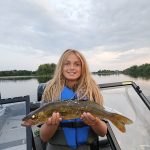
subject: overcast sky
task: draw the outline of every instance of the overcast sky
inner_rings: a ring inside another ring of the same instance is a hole
[[[150,0],[70,0],[0,0],[0,71],[5,70],[36,70],[40,64],[49,63],[57,63],[59,58],[63,51],[69,48],[76,49],[82,52],[86,58],[91,71],[98,71],[99,69],[122,70],[134,65],[140,65],[144,63],[150,63]]]

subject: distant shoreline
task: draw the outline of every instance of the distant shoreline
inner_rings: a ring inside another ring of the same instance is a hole
[[[23,79],[38,78],[50,78],[53,76],[51,75],[27,75],[21,76],[22,75],[18,76],[0,76],[0,79],[4,80],[9,79],[7,80],[11,79],[9,80],[14,79]],[[90,73],[95,74],[99,76],[103,76],[116,75],[122,74],[130,76],[136,78],[140,77],[143,78],[150,79],[150,76],[148,75],[133,75],[122,72],[114,72],[110,73],[109,71],[109,73],[99,72],[92,72]]]
[[[22,78],[31,78],[44,77],[48,77],[48,75],[35,75],[37,76],[33,75],[29,75],[31,76],[4,76],[0,77],[0,79],[10,79],[19,78],[17,79]]]

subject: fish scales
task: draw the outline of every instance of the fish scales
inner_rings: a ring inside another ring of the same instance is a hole
[[[62,118],[65,120],[77,118],[80,118],[81,114],[83,114],[83,112],[88,112],[92,114],[93,116],[98,117],[101,119],[104,119],[112,122],[121,132],[125,132],[126,131],[125,126],[126,124],[130,124],[134,122],[130,119],[118,113],[105,109],[106,108],[100,105],[95,102],[91,101],[79,100],[66,100],[64,101],[58,101],[46,103],[45,105],[30,113],[25,117],[22,119],[25,123],[26,122],[29,120],[34,120],[34,124],[33,125],[46,122],[49,117],[51,117],[53,112],[59,112]]]

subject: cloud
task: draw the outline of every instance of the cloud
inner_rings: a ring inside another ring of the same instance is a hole
[[[146,63],[150,63],[150,53],[149,48],[145,48],[133,49],[122,51],[105,51],[105,47],[95,47],[95,48],[88,51],[89,52],[81,51],[86,57],[90,67],[90,70],[95,71],[102,69],[119,70],[123,70],[134,65],[140,65]]]
[[[8,0],[4,1],[0,1],[0,64],[6,63],[13,64],[18,68],[17,62],[7,56],[13,54],[14,57],[20,55],[21,59],[29,57],[29,62],[33,59],[35,63],[31,64],[29,68],[35,70],[40,63],[45,63],[46,61],[53,62],[51,61],[57,62],[59,57],[65,49],[72,48],[77,49],[84,53],[92,69],[97,69],[101,67],[107,69],[114,68],[119,69],[127,67],[131,65],[138,64],[146,62],[150,63],[148,56],[150,56],[149,50],[150,46],[150,16],[149,18],[150,10],[150,1],[144,0],[140,1],[132,0],[133,1],[125,0],[120,1],[118,0],[114,0],[113,2],[104,0],[95,0],[94,2],[90,0],[84,1],[86,0],[53,0],[49,1],[45,0],[17,0],[15,1]],[[0,70],[5,68],[0,65]],[[12,66],[7,65],[6,69]],[[27,61],[24,60],[24,66]],[[5,62],[3,58],[1,58],[5,56]],[[96,63],[93,63],[95,59]]]

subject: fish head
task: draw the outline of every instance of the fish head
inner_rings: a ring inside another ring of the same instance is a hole
[[[38,124],[42,124],[42,123],[46,122],[47,118],[44,113],[45,112],[41,112],[35,113],[33,112],[32,114],[32,112],[26,116],[22,119],[22,126],[30,126]]]

